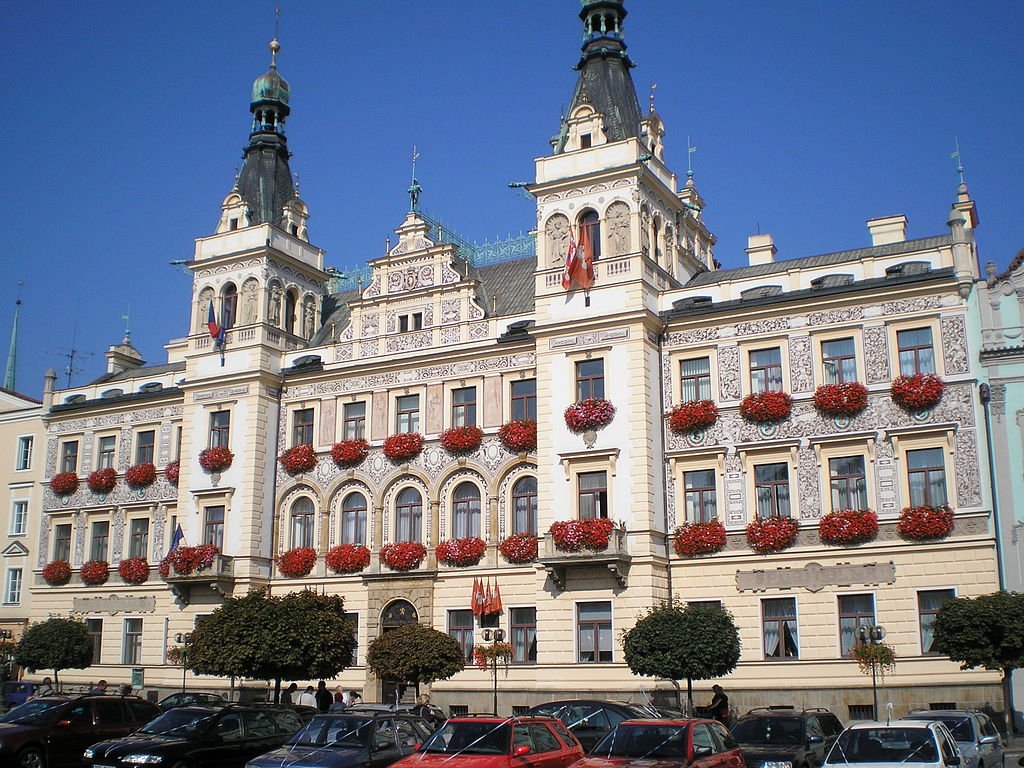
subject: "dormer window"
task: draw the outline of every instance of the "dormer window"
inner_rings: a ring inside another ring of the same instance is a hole
[[[591,148],[592,144],[592,136],[590,133],[586,133],[580,135],[580,149],[586,149]]]
[[[235,217],[230,219],[229,226],[229,231],[234,231],[238,229],[238,225],[239,221],[237,217]]]
[[[422,330],[423,324],[423,316],[422,312],[417,312],[399,316],[399,332],[403,333]]]

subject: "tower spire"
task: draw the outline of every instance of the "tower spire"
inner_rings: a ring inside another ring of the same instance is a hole
[[[16,390],[17,335],[21,301],[20,295],[23,282],[18,281],[18,292],[15,307],[8,355],[5,372],[4,383],[5,388],[12,391]]]

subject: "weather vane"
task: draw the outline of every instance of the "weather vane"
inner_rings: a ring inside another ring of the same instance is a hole
[[[957,167],[956,169],[959,175],[961,184],[965,184],[965,177],[964,168],[962,162],[958,140],[958,137],[955,137],[955,151],[949,157],[957,161]]]
[[[120,317],[125,323],[125,337],[130,339],[130,328],[129,324],[130,318],[130,303],[127,310],[125,314]]]
[[[687,140],[687,167],[688,165],[687,176],[688,179],[693,177],[692,162],[692,156],[698,149],[690,143],[690,138],[688,135]]]
[[[411,201],[411,211],[419,211],[419,199],[420,195],[423,191],[422,187],[416,179],[416,173],[415,169],[417,160],[420,156],[414,144],[412,155],[412,173],[411,184],[408,191]]]

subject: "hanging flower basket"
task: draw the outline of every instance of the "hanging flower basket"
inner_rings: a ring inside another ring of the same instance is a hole
[[[370,564],[370,551],[365,545],[346,543],[331,548],[327,554],[325,561],[328,567],[335,573],[349,574],[360,572]]]
[[[98,494],[106,494],[111,492],[116,485],[117,471],[112,467],[105,467],[92,471],[87,478],[87,484],[91,491]]]
[[[314,470],[318,461],[312,445],[308,444],[300,444],[287,449],[281,455],[278,460],[289,475],[293,476]]]
[[[156,469],[153,463],[143,462],[128,468],[125,474],[126,483],[132,488],[137,490],[150,486],[156,479]]]
[[[150,571],[149,563],[146,559],[139,557],[124,559],[118,564],[118,572],[123,581],[129,584],[141,584],[147,581],[149,577]]]
[[[674,406],[669,413],[669,426],[671,431],[676,434],[687,434],[708,429],[718,420],[718,406],[711,400],[688,401]]]
[[[351,468],[359,465],[368,457],[369,451],[369,443],[364,439],[352,439],[338,442],[334,444],[331,450],[331,455],[333,460],[339,467],[346,468]]]
[[[850,654],[857,662],[862,673],[867,674],[877,671],[884,675],[894,671],[896,660],[896,654],[893,646],[886,643],[857,643]]]
[[[790,395],[783,391],[767,391],[748,395],[741,401],[740,412],[742,417],[749,422],[761,424],[778,422],[784,420],[790,415],[792,407],[792,400]]]
[[[615,526],[614,522],[607,518],[592,518],[583,520],[562,521],[553,523],[550,530],[554,544],[558,550],[566,552],[576,552],[585,549],[596,551],[605,551],[609,545],[611,533]]]
[[[175,461],[168,464],[165,468],[165,477],[171,485],[177,486],[179,481],[180,471],[180,461]]]
[[[317,551],[310,547],[297,547],[283,553],[274,559],[279,571],[283,576],[291,578],[303,577],[309,574],[315,565],[317,558]]]
[[[483,432],[477,425],[466,426],[449,428],[441,433],[440,438],[441,445],[452,455],[461,456],[474,452],[481,444]]]
[[[385,545],[380,552],[380,559],[389,569],[397,571],[409,571],[419,567],[426,555],[426,547],[419,542],[406,541]]]
[[[414,459],[421,453],[423,446],[423,436],[417,433],[397,433],[386,438],[383,445],[384,455],[395,464],[405,463]]]
[[[677,528],[674,534],[674,549],[677,554],[688,557],[692,557],[717,553],[725,547],[727,538],[725,526],[717,519],[704,522],[687,522]]]
[[[70,565],[67,560],[55,560],[47,564],[42,571],[42,576],[47,583],[52,586],[61,586],[66,585],[69,581],[72,573]]]
[[[514,420],[505,423],[499,428],[498,438],[509,451],[518,453],[535,451],[537,444],[537,425],[535,420]]]
[[[819,535],[823,544],[837,546],[849,546],[869,542],[877,536],[879,528],[877,514],[871,510],[863,510],[847,509],[826,514],[819,521]]]
[[[954,523],[953,511],[947,506],[939,507],[919,506],[905,508],[901,511],[897,527],[897,531],[901,537],[911,540],[934,540],[946,537],[953,531]]]
[[[565,410],[564,417],[566,425],[570,431],[578,434],[590,430],[595,430],[605,427],[613,420],[616,410],[614,406],[609,400],[600,398],[587,398],[581,401],[571,405]]]
[[[84,584],[91,586],[96,586],[104,584],[108,581],[110,571],[108,562],[104,560],[90,560],[82,565],[79,573]]]
[[[538,557],[538,541],[536,535],[529,533],[518,533],[505,538],[498,546],[499,551],[507,562],[514,564],[523,564],[532,562]]]
[[[204,449],[199,455],[199,462],[202,468],[209,472],[222,472],[230,467],[234,458],[233,454],[227,447],[220,446]]]
[[[477,565],[484,555],[486,547],[485,542],[480,537],[466,537],[464,538],[449,539],[439,544],[436,549],[437,560],[444,564],[459,567],[467,567]]]
[[[186,546],[179,546],[171,551],[161,562],[159,567],[160,575],[166,579],[173,571],[175,575],[186,576],[200,572],[210,567],[220,552],[218,547],[206,544],[192,547]]]
[[[55,494],[63,496],[71,495],[77,490],[79,482],[77,475],[73,472],[62,472],[53,476],[50,481],[50,488]]]
[[[492,668],[496,664],[501,665],[507,668],[513,656],[513,646],[507,642],[496,642],[494,643],[474,645],[473,652],[474,663],[478,668],[486,670]]]
[[[892,399],[898,406],[909,412],[916,412],[931,409],[941,401],[945,385],[941,377],[935,374],[914,374],[909,376],[900,376],[893,380],[890,391]]]
[[[837,384],[825,384],[818,387],[815,392],[814,403],[817,410],[824,415],[832,417],[852,417],[857,415],[865,409],[868,403],[868,391],[864,385],[856,382]]]
[[[781,551],[790,547],[795,543],[799,529],[799,524],[790,517],[775,517],[763,518],[757,517],[746,527],[746,538],[749,546],[756,552],[763,554]]]

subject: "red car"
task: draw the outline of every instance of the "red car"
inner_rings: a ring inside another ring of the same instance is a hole
[[[619,768],[623,766],[657,766],[661,768],[684,766],[691,768],[744,768],[744,762],[740,748],[723,725],[717,721],[702,719],[688,719],[662,720],[629,720],[621,722],[605,735],[589,754],[576,768]]]
[[[424,742],[416,752],[393,764],[392,768],[543,768],[568,768],[583,757],[582,747],[559,720],[543,717],[502,718],[493,716],[450,718]]]

